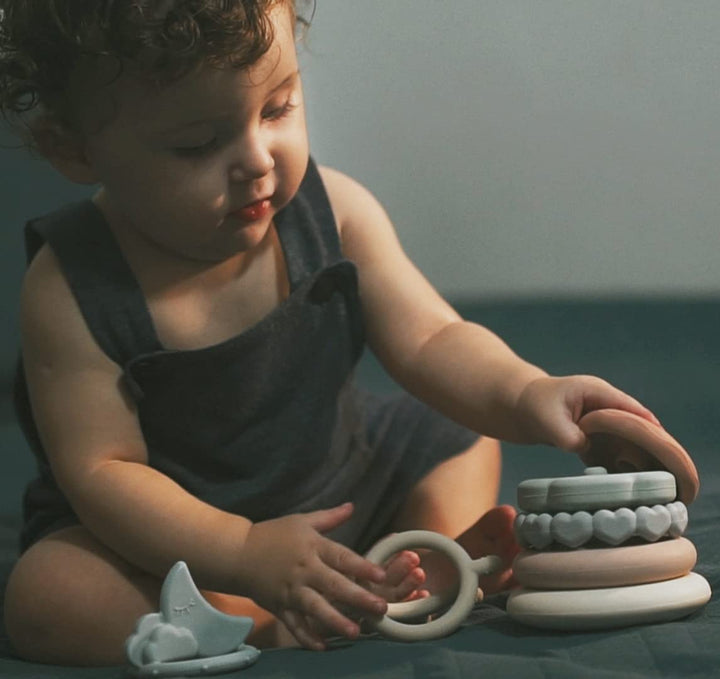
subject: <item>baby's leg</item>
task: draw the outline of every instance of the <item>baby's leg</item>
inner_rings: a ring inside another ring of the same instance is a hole
[[[502,557],[508,568],[517,550],[512,528],[515,515],[514,508],[507,506],[497,507],[501,467],[500,443],[492,439],[482,438],[467,450],[441,463],[420,481],[410,493],[392,522],[391,530],[396,532],[417,529],[433,530],[457,540],[474,559],[487,554],[496,554]],[[427,572],[427,586],[431,591],[443,585],[449,571],[443,558],[423,558],[423,566]],[[487,594],[508,584],[510,573],[506,568],[502,573],[482,579],[480,585]]]
[[[68,665],[104,665],[125,663],[124,641],[133,631],[139,616],[158,610],[161,581],[126,562],[98,541],[82,526],[74,526],[57,531],[37,542],[20,558],[9,579],[4,606],[6,630],[16,651],[27,660],[44,663]],[[256,634],[249,641],[258,645],[275,645],[276,622],[269,613],[245,598],[207,592],[202,592],[213,605],[231,614],[252,616],[256,621]]]

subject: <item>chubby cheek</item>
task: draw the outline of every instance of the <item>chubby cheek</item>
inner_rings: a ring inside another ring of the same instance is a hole
[[[216,213],[220,215],[227,201],[226,185],[216,171],[194,172],[180,171],[176,164],[154,164],[140,162],[124,168],[118,167],[108,173],[104,183],[107,191],[112,197],[115,203],[128,213],[143,214],[152,219],[170,219],[187,218],[192,215],[201,216],[206,220]]]
[[[217,168],[209,167],[197,172],[167,172],[162,174],[159,182],[154,182],[154,186],[160,186],[162,194],[153,196],[153,200],[161,202],[173,211],[178,211],[185,214],[200,212],[205,216],[214,213],[220,214],[226,209],[228,200],[227,190],[228,186],[226,174]]]
[[[306,172],[309,156],[309,148],[306,140],[299,140],[286,150],[280,157],[276,157],[276,165],[275,170],[277,183],[276,202],[286,204],[291,200],[299,188]]]

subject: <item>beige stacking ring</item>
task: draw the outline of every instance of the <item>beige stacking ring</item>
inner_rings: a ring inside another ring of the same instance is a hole
[[[524,586],[541,589],[578,589],[623,586],[667,580],[682,576],[691,571],[697,560],[696,549],[690,541],[684,538],[620,547],[538,552],[524,550],[514,560],[513,571],[517,580]]]

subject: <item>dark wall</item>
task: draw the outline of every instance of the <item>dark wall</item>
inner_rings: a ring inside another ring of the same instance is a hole
[[[92,193],[92,187],[74,185],[56,173],[46,161],[32,156],[23,148],[4,148],[8,145],[17,145],[16,139],[3,129],[0,134],[0,203],[2,207],[2,223],[0,227],[0,379],[2,387],[6,386],[12,373],[18,342],[18,299],[25,263],[23,247],[23,224],[29,219],[49,211],[65,202],[88,196]]]

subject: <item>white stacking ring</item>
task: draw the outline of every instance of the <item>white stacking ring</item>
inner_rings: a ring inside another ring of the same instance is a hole
[[[710,585],[701,575],[692,572],[684,576],[670,580],[630,586],[592,589],[560,590],[544,590],[520,588],[511,592],[507,605],[507,611],[514,619],[534,627],[571,631],[577,631],[617,627],[674,620],[685,616],[707,603],[711,595]]]

